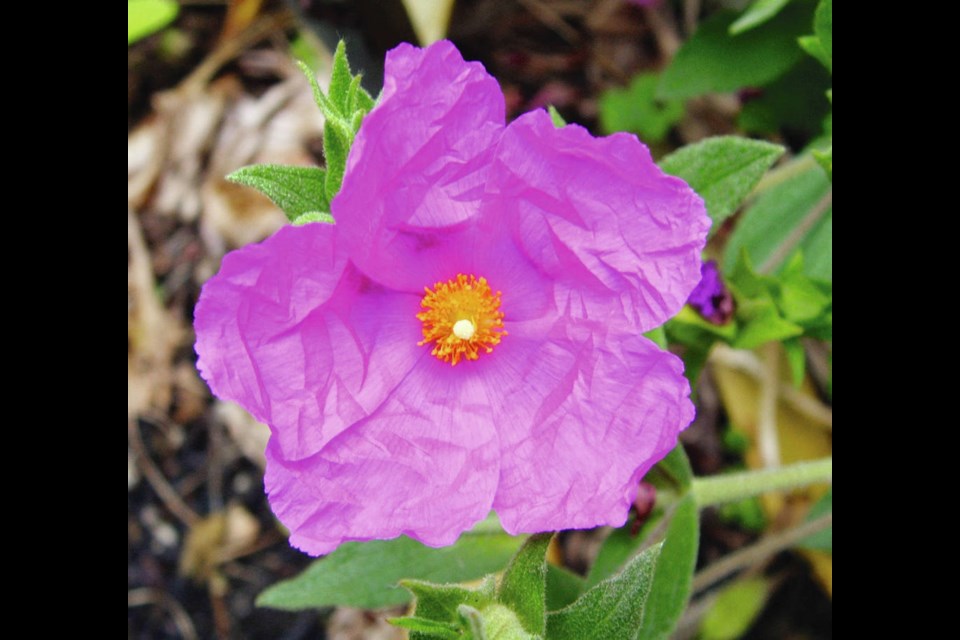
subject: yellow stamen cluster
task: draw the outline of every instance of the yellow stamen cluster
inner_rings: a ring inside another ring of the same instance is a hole
[[[421,302],[424,311],[416,315],[422,322],[424,339],[417,345],[422,346],[435,341],[432,355],[455,366],[461,359],[478,360],[480,350],[490,353],[506,333],[503,329],[503,312],[499,310],[501,302],[501,292],[493,293],[484,277],[477,279],[472,275],[458,274],[456,280],[436,283],[433,288],[425,287],[425,294]]]

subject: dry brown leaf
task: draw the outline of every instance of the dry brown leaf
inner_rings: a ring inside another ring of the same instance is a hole
[[[214,406],[214,414],[226,426],[230,437],[244,455],[264,470],[266,464],[264,452],[270,435],[269,427],[258,421],[236,403],[219,401]]]

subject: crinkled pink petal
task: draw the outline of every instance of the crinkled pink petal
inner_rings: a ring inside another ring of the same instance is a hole
[[[710,224],[702,199],[682,180],[665,175],[653,162],[646,147],[633,135],[619,134],[597,139],[576,124],[556,129],[543,110],[523,115],[508,126],[502,137],[487,186],[484,215],[495,217],[513,228],[517,240],[533,261],[556,282],[558,307],[579,307],[585,315],[600,319],[614,311],[626,317],[641,333],[660,325],[678,312],[700,279],[700,256]]]
[[[451,43],[443,41],[421,50],[404,43],[387,53],[384,88],[377,106],[366,116],[352,146],[341,191],[331,205],[352,260],[371,278],[395,288],[421,292],[428,279],[425,271],[445,245],[456,245],[458,234],[478,212],[494,146],[504,126],[504,100],[498,84],[478,62],[465,62]],[[376,268],[386,260],[394,266],[387,270]]]
[[[455,369],[424,352],[422,359],[378,410],[337,437],[311,458],[289,463],[271,443],[267,449],[266,487],[274,514],[291,530],[290,543],[308,553],[316,555],[330,552],[342,542],[350,540],[388,539],[404,534],[431,546],[446,546],[489,513],[498,482],[500,449],[485,389],[476,373],[461,367]]]
[[[501,448],[501,473],[494,506],[506,531],[513,533],[623,525],[642,476],[677,444],[677,433],[688,426],[695,415],[681,361],[643,337],[607,330],[597,325],[560,319],[552,325],[515,326],[510,345],[505,340],[497,367],[490,374],[489,385],[501,392],[494,406]]]
[[[262,243],[226,254],[219,273],[205,284],[195,311],[196,348],[199,369],[216,396],[236,402],[269,426],[285,458],[293,460],[310,456],[335,436],[376,409],[393,390],[420,354],[416,344],[420,324],[410,313],[419,303],[419,297],[387,291],[372,283],[347,264],[345,257],[335,246],[333,227],[312,223],[302,227],[286,226]]]

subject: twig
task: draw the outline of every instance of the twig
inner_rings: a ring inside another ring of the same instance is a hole
[[[172,513],[186,525],[191,526],[199,520],[199,516],[184,502],[173,488],[167,481],[161,472],[149,457],[138,427],[131,419],[128,423],[128,439],[136,457],[139,468],[152,487],[161,499],[168,510]]]
[[[154,604],[168,611],[182,638],[186,640],[196,640],[198,636],[194,625],[188,614],[178,601],[168,594],[157,589],[145,588],[139,588],[128,591],[128,608],[133,607]]]
[[[826,211],[832,204],[832,189],[830,189],[792,231],[787,237],[756,271],[761,274],[768,274],[788,256],[810,230],[820,219]]]
[[[799,541],[832,525],[832,511],[814,520],[802,524],[788,530],[766,536],[756,542],[733,553],[706,567],[694,576],[692,590],[695,595],[732,574],[792,546]]]
[[[802,392],[791,385],[778,385],[778,396],[798,412],[812,419],[816,425],[824,425],[832,430],[832,410],[815,398]],[[731,348],[723,344],[718,343],[711,352],[710,360],[720,365],[738,370],[758,380],[762,379],[764,374],[762,366],[759,360],[752,352]]]
[[[540,0],[518,0],[527,10],[543,23],[552,29],[564,40],[569,44],[574,45],[578,44],[581,39],[580,34],[564,20],[564,18],[551,7]]]
[[[779,342],[770,342],[763,347],[763,354],[764,376],[761,380],[757,428],[759,449],[763,465],[768,468],[775,468],[780,466],[780,451],[776,417],[778,390],[780,386],[779,371],[780,351]]]

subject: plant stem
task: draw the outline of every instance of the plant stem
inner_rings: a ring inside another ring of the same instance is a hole
[[[752,497],[768,491],[797,487],[822,482],[832,482],[832,456],[822,459],[797,463],[782,467],[696,478],[692,481],[692,491],[700,508]]]

